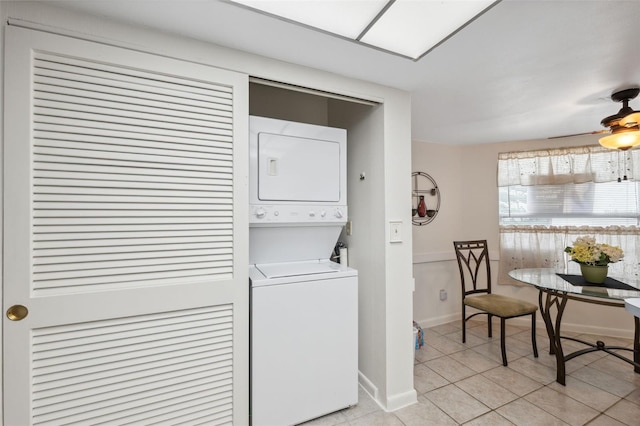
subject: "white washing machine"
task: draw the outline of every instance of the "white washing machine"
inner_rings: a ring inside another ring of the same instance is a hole
[[[251,291],[251,367],[252,425],[294,425],[357,404],[358,400],[358,341],[357,318],[358,286],[357,271],[331,261],[316,261],[258,265],[250,267]]]
[[[356,404],[358,399],[358,271],[328,260],[347,218],[346,181],[346,130],[250,116],[250,222],[249,237],[251,320],[251,416],[253,426],[279,426],[297,424]]]

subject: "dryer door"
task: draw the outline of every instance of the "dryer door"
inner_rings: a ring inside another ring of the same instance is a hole
[[[258,200],[272,202],[284,201],[289,202],[340,202],[340,164],[340,142],[267,133],[258,133]]]

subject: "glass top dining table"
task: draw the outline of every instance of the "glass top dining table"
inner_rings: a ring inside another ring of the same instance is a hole
[[[550,354],[556,354],[556,381],[564,386],[566,380],[565,363],[575,357],[596,351],[603,351],[633,365],[635,373],[640,373],[640,319],[634,315],[634,339],[633,348],[606,345],[603,341],[590,342],[582,339],[561,335],[561,323],[564,310],[568,300],[575,300],[581,302],[617,307],[625,307],[624,299],[640,297],[640,281],[622,278],[610,277],[603,285],[586,283],[581,276],[561,274],[550,268],[515,269],[509,272],[509,276],[518,281],[536,287],[539,291],[539,306],[547,331],[550,343]],[[562,339],[581,343],[584,348],[565,355],[562,346]],[[630,351],[634,354],[632,359],[620,355],[626,351]],[[555,320],[551,317],[555,309]]]
[[[578,295],[590,297],[608,299],[612,301],[620,300],[622,302],[627,298],[635,298],[640,297],[640,281],[627,278],[617,277],[610,277],[623,284],[624,288],[618,288],[608,287],[605,285],[589,284],[581,286],[572,284],[566,280],[552,268],[533,268],[529,269],[519,269],[510,271],[508,276],[520,282],[531,285],[542,290],[551,290],[561,292],[565,292],[572,295]]]

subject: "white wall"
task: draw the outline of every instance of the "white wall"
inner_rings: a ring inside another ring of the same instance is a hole
[[[440,191],[441,203],[439,212],[430,223],[420,226],[413,226],[413,240],[415,289],[413,302],[414,310],[414,319],[424,326],[430,326],[450,321],[459,317],[453,315],[460,310],[460,287],[457,280],[457,268],[452,261],[453,257],[452,240],[466,238],[462,230],[465,204],[463,178],[461,151],[458,147],[430,143],[414,142],[412,146],[412,172],[425,172],[435,180]],[[444,289],[448,295],[446,302],[439,300],[439,289]],[[427,194],[426,199],[431,199]]]
[[[414,296],[414,317],[421,325],[426,327],[461,318],[459,273],[451,242],[457,239],[487,239],[489,245],[493,279],[497,278],[499,236],[496,174],[498,152],[521,151],[547,148],[597,144],[598,136],[586,135],[572,138],[510,142],[467,146],[449,146],[413,141],[412,171],[423,171],[433,176],[441,190],[442,198],[441,211],[432,223],[420,227],[414,226],[413,233],[415,291]],[[633,337],[633,317],[623,309],[569,301],[563,320],[563,330],[587,332],[606,335]],[[493,284],[494,292],[524,299],[536,304],[538,293],[534,288]],[[445,302],[439,300],[440,288],[447,290],[449,297]],[[538,317],[540,327],[544,327],[542,320]],[[526,324],[528,320],[513,319]]]
[[[364,340],[360,340],[360,362],[362,377],[383,407],[391,410],[416,401],[413,387],[411,331],[412,306],[411,277],[412,239],[409,208],[411,146],[410,133],[410,97],[408,93],[394,89],[245,53],[195,40],[127,25],[56,8],[44,2],[2,2],[2,22],[7,23],[7,17],[14,18],[14,23],[57,33],[232,70],[261,78],[377,102],[381,105],[376,111],[379,124],[369,147],[359,147],[362,157],[361,168],[369,170],[368,190],[363,192],[368,195],[359,208],[363,217],[355,226],[360,234],[354,235],[353,245],[359,245],[354,260],[364,268],[374,265],[367,275],[369,279],[362,283],[361,300],[366,315],[360,317],[365,327]],[[390,220],[401,220],[405,230],[404,242],[389,244],[387,227]],[[361,244],[365,237],[373,244]]]

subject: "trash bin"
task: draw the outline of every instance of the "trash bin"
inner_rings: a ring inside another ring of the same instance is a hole
[[[422,329],[418,324],[417,322],[413,321],[413,341],[414,347],[416,351],[420,349],[424,344],[424,334]]]

